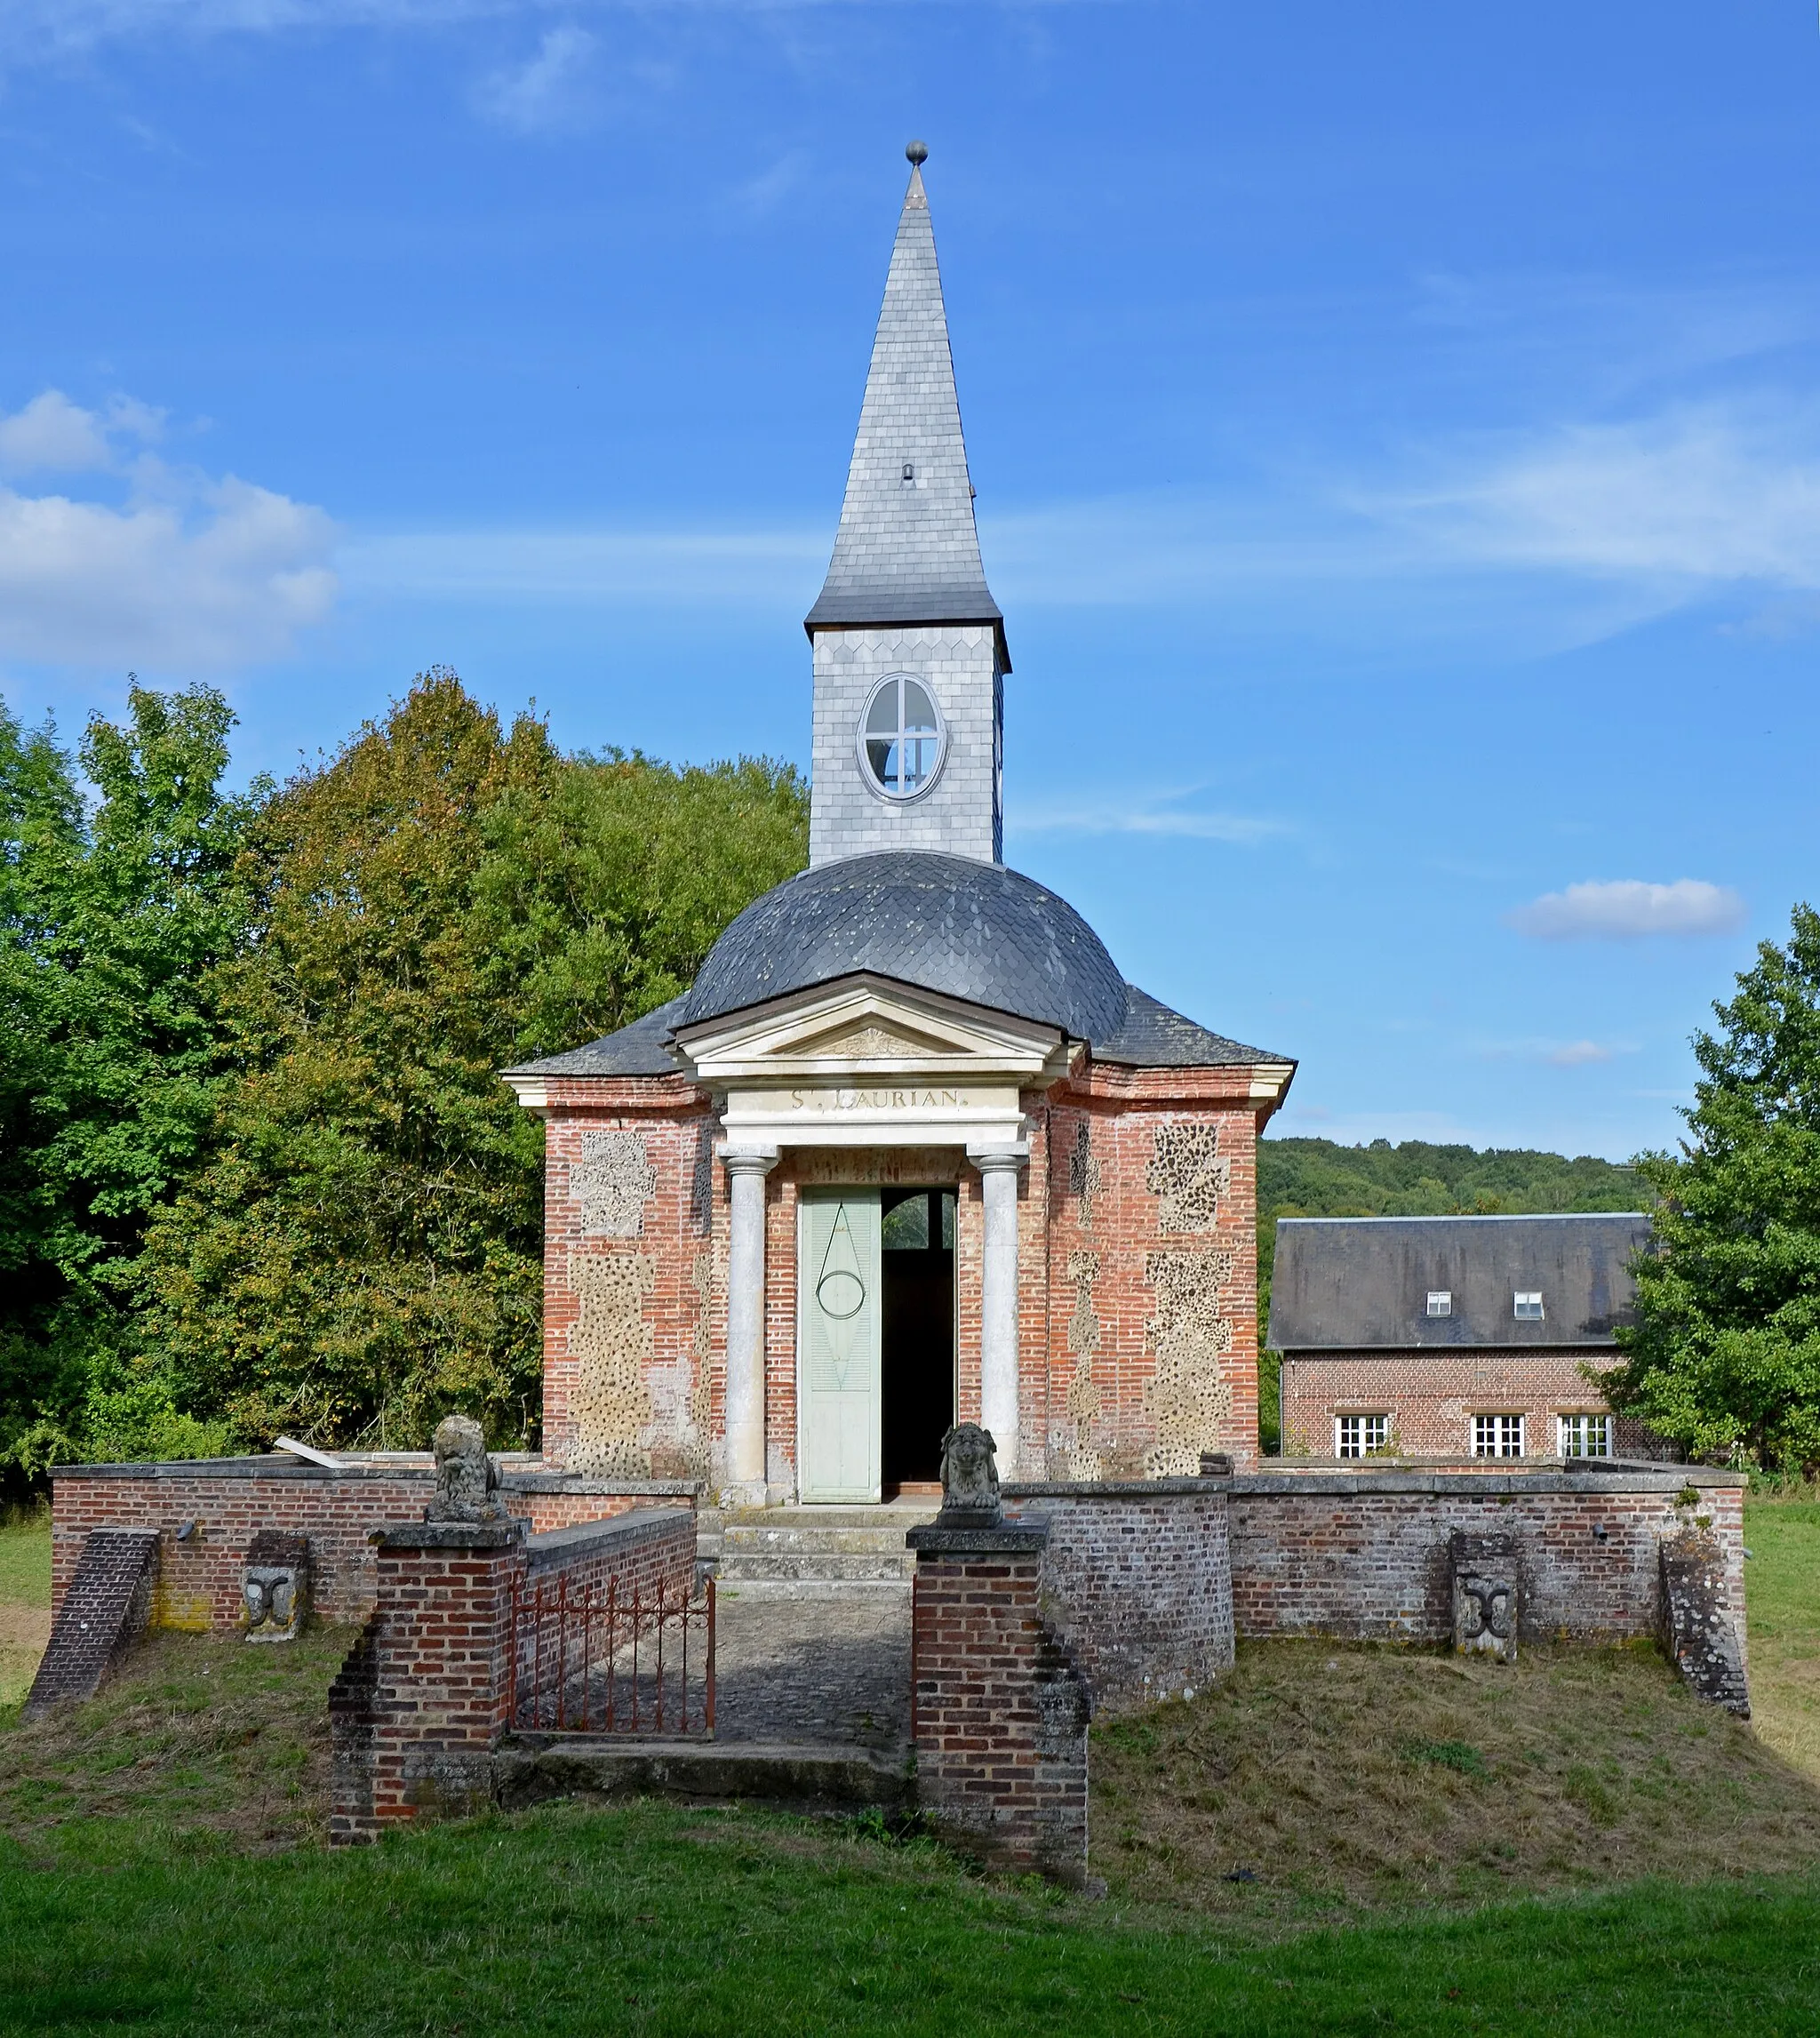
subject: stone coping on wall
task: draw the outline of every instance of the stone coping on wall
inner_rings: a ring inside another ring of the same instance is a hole
[[[1675,1492],[1686,1487],[1712,1491],[1743,1490],[1750,1485],[1749,1473],[1721,1468],[1641,1461],[1603,1461],[1597,1469],[1501,1463],[1481,1469],[1427,1468],[1409,1465],[1341,1470],[1336,1467],[1238,1474],[1225,1479],[1200,1483],[1246,1498],[1297,1494],[1334,1496],[1424,1493],[1445,1495]]]
[[[1039,1499],[1129,1499],[1148,1500],[1173,1496],[1185,1497],[1229,1493],[1237,1483],[1232,1475],[1216,1476],[1095,1482],[1020,1482],[1005,1483],[1001,1489],[1002,1499],[1008,1504]]]
[[[559,1562],[580,1547],[631,1544],[662,1535],[682,1524],[692,1530],[692,1516],[689,1509],[641,1509],[601,1522],[582,1523],[534,1534],[526,1538],[525,1548],[531,1570]]]
[[[368,1540],[377,1547],[387,1549],[437,1549],[497,1550],[513,1546],[527,1539],[529,1522],[514,1520],[501,1523],[482,1523],[444,1522],[437,1523],[389,1523],[374,1527],[368,1533]]]
[[[211,1478],[267,1480],[307,1483],[387,1479],[419,1475],[427,1480],[434,1473],[431,1455],[395,1453],[376,1459],[348,1459],[329,1467],[279,1453],[255,1456],[170,1461],[65,1464],[51,1467],[52,1481],[63,1477],[183,1480]],[[582,1497],[669,1498],[698,1499],[706,1490],[701,1481],[591,1478],[555,1469],[537,1469],[538,1461],[500,1462],[500,1489],[507,1492],[569,1494]]]
[[[1008,1522],[999,1526],[967,1527],[942,1527],[939,1522],[911,1529],[906,1534],[906,1547],[918,1554],[961,1556],[1029,1555],[1042,1551],[1049,1539],[1048,1525],[1039,1523]]]

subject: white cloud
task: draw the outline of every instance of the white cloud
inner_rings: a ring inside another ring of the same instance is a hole
[[[1474,473],[1465,468],[1425,487],[1357,498],[1361,510],[1419,537],[1437,557],[1523,569],[1561,570],[1608,579],[1678,584],[1688,589],[1728,582],[1759,582],[1784,587],[1820,587],[1820,465],[1811,420],[1782,406],[1772,417],[1711,406],[1674,411],[1643,421],[1561,428],[1525,445],[1491,452]]]
[[[1193,797],[1198,787],[1185,791],[1138,795],[1131,799],[1044,809],[1040,803],[1020,803],[1013,827],[1014,834],[1139,835],[1209,840],[1247,845],[1289,832],[1283,823],[1264,818],[1205,811],[1174,803]]]
[[[525,62],[491,73],[475,87],[475,106],[484,117],[518,134],[531,135],[573,132],[590,124],[597,110],[598,38],[574,25],[563,25],[545,31],[537,54]]]
[[[123,438],[144,444],[155,442],[161,435],[164,414],[126,396],[115,396],[103,414],[82,408],[58,389],[47,388],[13,414],[0,413],[0,474],[19,475],[39,472],[70,474],[111,469],[122,464],[125,450],[116,443]]]
[[[1613,1049],[1591,1040],[1579,1040],[1544,1049],[1540,1057],[1548,1066],[1569,1068],[1608,1062],[1613,1059]]]
[[[1684,878],[1667,883],[1630,880],[1582,882],[1537,899],[1507,915],[1507,922],[1519,932],[1538,939],[1629,939],[1652,936],[1696,937],[1732,932],[1743,924],[1748,909],[1736,891],[1704,881]]]
[[[145,467],[134,498],[123,507],[55,495],[30,497],[0,488],[0,656],[52,664],[134,665],[151,669],[216,669],[275,658],[290,651],[299,630],[324,618],[337,587],[329,562],[335,528],[323,511],[228,476],[218,481],[186,479]]]
[[[809,607],[826,562],[829,540],[826,531],[777,530],[675,531],[571,529],[375,533],[349,542],[337,561],[349,592],[376,598],[622,603],[675,601],[802,611]]]

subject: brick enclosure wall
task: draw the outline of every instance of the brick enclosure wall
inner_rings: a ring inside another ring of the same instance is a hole
[[[1659,1549],[1662,1538],[1704,1518],[1725,1553],[1733,1616],[1743,1633],[1742,1477],[1700,1469],[1632,1467],[1595,1472],[1268,1474],[1234,1481],[1230,1506],[1234,1618],[1241,1637],[1321,1634],[1356,1639],[1435,1642],[1453,1631],[1449,1541],[1453,1530],[1511,1533],[1521,1538],[1523,1637],[1608,1641],[1652,1635],[1660,1614]]]
[[[995,1866],[1042,1873],[1078,1883],[1084,1874],[1087,1851],[1089,1698],[1086,1684],[1043,1616],[1041,1587],[1043,1530],[1026,1527],[981,1532],[916,1530],[909,1538],[918,1555],[913,1594],[913,1714],[919,1802],[949,1838]]]
[[[53,1468],[52,1604],[60,1607],[89,1534],[100,1528],[153,1530],[159,1537],[158,1568],[151,1610],[152,1625],[199,1630],[235,1628],[243,1620],[242,1573],[246,1548],[261,1528],[303,1534],[310,1542],[312,1610],[328,1623],[348,1624],[363,1618],[375,1600],[377,1576],[370,1531],[382,1523],[419,1521],[435,1489],[428,1454],[420,1462],[329,1469],[277,1457],[132,1466],[67,1467]],[[507,1470],[501,1476],[505,1501],[539,1530],[611,1517],[633,1507],[689,1504],[691,1490],[659,1483],[582,1482]]]
[[[1096,1708],[1151,1703],[1202,1690],[1234,1661],[1234,1631],[1225,1482],[1195,1481],[1097,1486],[1011,1484],[1003,1493],[1014,1520],[1041,1523],[1050,1531],[1042,1568],[1042,1612],[1088,1682]]]
[[[1565,1413],[1606,1413],[1608,1406],[1597,1385],[1580,1371],[1585,1364],[1604,1371],[1618,1362],[1611,1348],[1581,1347],[1559,1349],[1438,1349],[1285,1355],[1281,1371],[1284,1453],[1326,1459],[1335,1454],[1335,1417],[1348,1413],[1390,1413],[1400,1453],[1452,1458],[1471,1451],[1472,1416],[1480,1413],[1523,1414],[1527,1456],[1553,1456],[1557,1451],[1556,1417]],[[1615,1456],[1663,1458],[1666,1451],[1639,1425],[1621,1420],[1614,1431]]]
[[[659,1580],[673,1588],[693,1576],[694,1526],[692,1509],[653,1510],[636,1516],[525,1538],[517,1525],[411,1524],[374,1531],[377,1603],[330,1691],[333,1774],[331,1839],[343,1844],[373,1839],[388,1826],[428,1813],[475,1810],[492,1798],[492,1752],[509,1724],[513,1636],[516,1626],[523,1655],[529,1640],[514,1614],[514,1591],[535,1581],[552,1592],[566,1579],[571,1594],[618,1579],[621,1594],[652,1593]]]

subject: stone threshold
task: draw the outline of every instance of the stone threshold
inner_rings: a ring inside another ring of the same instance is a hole
[[[911,1749],[874,1751],[844,1744],[730,1743],[520,1731],[504,1740],[494,1757],[495,1786],[500,1804],[516,1810],[549,1799],[575,1795],[615,1799],[653,1797],[705,1805],[747,1801],[810,1816],[848,1816],[871,1807],[907,1813],[916,1803]]]

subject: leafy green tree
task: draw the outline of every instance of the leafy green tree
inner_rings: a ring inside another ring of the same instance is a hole
[[[232,715],[220,693],[204,687],[166,695],[132,683],[125,723],[92,719],[80,745],[80,765],[99,795],[91,812],[80,795],[72,763],[48,728],[28,735],[0,712],[0,1458],[28,1473],[101,1434],[127,1447],[209,1449],[220,1433],[191,1422],[124,1364],[133,1265],[147,1224],[197,1153],[212,1115],[216,1082],[208,977],[247,938],[249,901],[235,871],[247,826],[265,787],[235,798],[221,791]]]
[[[1795,907],[1788,946],[1760,943],[1755,967],[1737,977],[1737,995],[1714,1006],[1720,1030],[1693,1036],[1701,1075],[1679,1155],[1646,1155],[1637,1165],[1660,1196],[1653,1251],[1638,1264],[1638,1324],[1619,1335],[1626,1360],[1609,1382],[1613,1403],[1685,1446],[1691,1456],[1812,1472],[1820,1463],[1820,915],[1804,904]]]
[[[506,730],[443,669],[425,674],[387,718],[283,788],[263,812],[246,863],[261,918],[259,939],[217,982],[226,1052],[238,1073],[222,1104],[208,1163],[153,1228],[143,1261],[147,1349],[179,1404],[221,1412],[248,1444],[287,1430],[331,1444],[374,1432],[419,1442],[451,1405],[475,1413],[497,1438],[530,1438],[540,1385],[541,1132],[498,1078],[510,1060],[573,1045],[641,1014],[682,987],[727,918],[802,862],[805,801],[794,774],[760,764],[675,771],[640,758],[564,760],[529,716]]]

